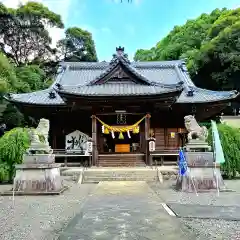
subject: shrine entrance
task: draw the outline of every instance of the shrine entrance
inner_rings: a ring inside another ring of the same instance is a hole
[[[93,119],[93,165],[94,163],[98,166],[103,167],[122,167],[145,166],[148,164],[148,158],[147,141],[149,130],[149,121],[150,115],[128,113],[122,112],[118,112],[110,114],[101,114],[92,117]],[[94,132],[96,128],[96,135]]]
[[[139,133],[131,134],[131,132],[128,136],[128,133],[115,133],[115,135],[113,139],[112,134],[104,134],[103,143],[103,152],[106,153],[125,153],[136,152],[140,152],[140,135]]]
[[[107,116],[101,116],[97,117],[99,133],[98,141],[99,153],[136,153],[145,152],[143,147],[144,143],[144,124],[141,124],[145,118],[145,115],[144,117],[122,113],[116,113],[118,114]]]

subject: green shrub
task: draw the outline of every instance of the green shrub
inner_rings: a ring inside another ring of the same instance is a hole
[[[239,175],[240,171],[240,131],[237,129],[224,124],[218,124],[218,129],[221,142],[224,154],[225,159],[225,163],[221,164],[221,169],[224,174],[229,178],[235,178],[238,173]],[[212,128],[210,128],[209,131],[209,142],[212,146]]]
[[[10,175],[9,177],[10,173],[10,167],[5,163],[0,163],[0,183],[2,182],[6,182],[10,181]]]
[[[28,147],[29,147],[30,142],[29,135],[29,129],[25,128],[15,128],[5,133],[0,139],[0,181],[8,180],[12,180],[14,176],[15,170],[15,164],[18,164],[22,163],[23,157],[23,155]]]

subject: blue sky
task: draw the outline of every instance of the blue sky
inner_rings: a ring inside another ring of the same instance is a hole
[[[195,18],[204,12],[208,13],[217,8],[224,8],[222,7],[233,8],[240,7],[240,0],[132,0],[131,4],[124,0],[122,4],[119,0],[34,0],[47,5],[53,11],[61,15],[66,27],[70,27],[75,26],[80,27],[89,31],[93,34],[93,38],[95,42],[99,60],[110,60],[114,52],[116,47],[120,45],[125,47],[125,52],[129,54],[130,59],[132,59],[137,49],[148,49],[152,47],[172,29],[176,25],[180,25],[185,24],[186,20]],[[0,0],[10,7],[16,7],[19,2],[25,2],[28,0]],[[53,41],[57,40],[63,36],[63,31],[51,30]]]
[[[131,59],[134,55],[135,51],[140,48],[147,49],[152,47],[172,29],[176,25],[180,25],[185,23],[187,19],[195,18],[204,12],[208,13],[217,8],[221,8],[225,7],[230,8],[235,8],[240,5],[239,0],[152,0],[132,0],[131,4],[127,3],[127,0],[122,0],[125,2],[120,4],[120,0],[73,0],[69,7],[69,14],[66,20],[66,26],[80,26],[92,32],[96,47],[99,60],[109,60],[114,52],[115,51],[115,47],[120,45],[125,47],[125,52],[129,54]]]

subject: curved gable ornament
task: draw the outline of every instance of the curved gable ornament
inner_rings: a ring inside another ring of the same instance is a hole
[[[79,152],[83,154],[86,154],[84,153],[88,152],[88,142],[90,139],[90,137],[86,134],[78,130],[76,130],[66,135],[65,140],[65,147],[66,151],[73,152]]]

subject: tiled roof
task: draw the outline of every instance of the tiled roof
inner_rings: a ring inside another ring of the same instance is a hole
[[[150,86],[134,84],[124,83],[116,83],[112,84],[103,84],[99,85],[81,86],[66,86],[62,88],[60,92],[70,93],[71,94],[85,96],[123,96],[132,95],[136,96],[147,95],[154,95],[166,93],[175,92],[178,90],[180,91],[181,89],[180,87],[176,87],[154,86]]]
[[[22,103],[34,104],[43,105],[65,105],[65,103],[56,91],[51,89],[45,89],[47,90],[43,90],[29,93],[17,94],[11,94],[7,97],[6,98],[7,100]],[[53,98],[50,97],[50,93],[53,92],[55,97]]]
[[[189,89],[193,90],[193,96],[188,96],[186,92],[187,91],[183,91],[177,101],[177,103],[195,103],[214,102],[233,99],[238,95],[236,91],[212,91],[195,87],[192,87]]]
[[[179,67],[184,61],[179,60],[177,61],[169,61],[163,62],[165,61],[155,62],[134,62],[128,65],[131,70],[140,75],[146,80],[150,82],[155,82],[165,84],[176,84],[180,82],[180,81],[184,81],[184,77],[176,71],[176,67]],[[61,76],[61,77],[56,81],[62,85],[74,86],[79,85],[85,85],[97,79],[101,75],[105,73],[109,67],[109,62],[99,62],[101,63],[93,62],[88,63],[84,62],[80,62],[78,63],[61,63],[62,67],[65,69]]]
[[[116,55],[115,53],[112,62],[64,62],[60,64],[59,72],[54,83],[49,89],[31,93],[21,94],[12,94],[10,100],[18,102],[34,104],[62,105],[64,102],[57,92],[60,91],[65,93],[86,96],[109,96],[113,95],[117,96],[138,95],[152,95],[176,91],[183,88],[183,90],[176,103],[195,103],[212,102],[224,100],[229,100],[234,98],[238,95],[233,91],[222,92],[220,91],[211,91],[195,87],[187,71],[185,63],[182,60],[170,61],[134,62],[130,63],[125,54]],[[141,80],[138,84],[124,83],[121,79],[117,82],[97,84],[99,79],[104,76],[105,78],[110,71],[116,67],[118,63],[121,64],[137,78]],[[49,93],[53,90],[55,91],[55,98],[49,97]],[[184,84],[180,88],[179,84],[180,82]]]

